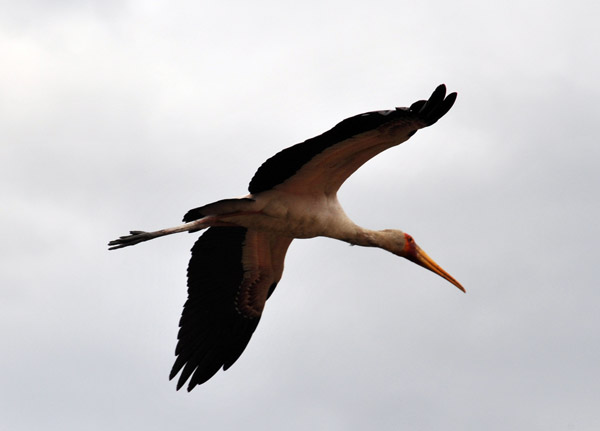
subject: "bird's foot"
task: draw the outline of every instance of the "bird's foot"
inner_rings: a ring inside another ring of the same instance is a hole
[[[109,247],[109,250],[117,249],[133,245],[152,239],[154,236],[150,232],[140,231],[130,231],[130,235],[121,236],[121,237],[108,243]]]

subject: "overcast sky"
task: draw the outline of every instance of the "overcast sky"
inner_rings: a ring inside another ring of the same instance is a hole
[[[0,255],[0,428],[8,430],[163,430],[167,429],[326,430],[600,430],[600,295],[598,269],[600,157],[598,61],[600,5],[593,1],[337,1],[32,1],[0,2]],[[276,151],[326,131],[345,117],[367,111],[405,106],[425,97],[441,82],[460,94],[454,108],[437,124],[366,164],[339,191],[345,210],[358,224],[372,229],[397,228],[409,232],[432,257],[467,288],[466,295],[435,274],[381,250],[359,248],[329,239],[297,240],[290,246],[284,275],[249,346],[235,365],[192,392],[180,391],[166,378],[173,362],[179,316],[187,294],[185,277],[189,251],[198,234],[182,234],[108,253],[106,243],[131,229],[153,230],[178,224],[186,210],[221,198],[242,196],[255,169]]]

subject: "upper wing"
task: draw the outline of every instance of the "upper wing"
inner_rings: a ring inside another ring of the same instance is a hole
[[[175,353],[177,357],[170,375],[170,380],[181,371],[177,386],[179,390],[189,378],[188,391],[210,379],[220,368],[227,369],[236,361],[245,348],[258,324],[266,300],[273,291],[282,274],[285,254],[292,239],[271,236],[241,227],[210,227],[197,241],[192,249],[192,255],[188,268],[188,295],[179,325],[178,342]]]
[[[347,178],[363,164],[379,153],[408,139],[419,129],[433,124],[449,111],[456,99],[456,92],[446,96],[446,88],[442,83],[432,94],[429,100],[416,102],[409,108],[399,108],[389,111],[377,111],[361,114],[344,120],[323,134],[283,150],[263,163],[252,178],[249,187],[250,193],[255,194],[274,188],[298,193],[313,192],[335,193]]]

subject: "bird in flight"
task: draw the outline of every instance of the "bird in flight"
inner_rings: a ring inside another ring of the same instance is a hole
[[[428,100],[417,101],[407,108],[363,113],[344,120],[325,133],[283,150],[264,162],[250,181],[248,194],[244,197],[220,200],[188,211],[183,218],[184,224],[152,232],[136,231],[109,242],[109,249],[117,249],[178,232],[194,232],[207,229],[193,246],[187,272],[188,299],[185,303],[179,325],[176,359],[170,374],[170,380],[181,372],[177,385],[177,391],[189,380],[188,391],[208,380],[222,368],[226,371],[242,354],[259,322],[266,302],[281,279],[286,251],[294,238],[330,237],[355,245],[381,248],[411,261],[439,275],[463,291],[461,284],[445,271],[419,247],[410,235],[397,229],[369,230],[356,225],[344,212],[337,198],[337,191],[347,178],[372,157],[407,140],[420,129],[432,125],[448,112],[456,100],[456,93],[446,94],[446,85],[439,85]]]

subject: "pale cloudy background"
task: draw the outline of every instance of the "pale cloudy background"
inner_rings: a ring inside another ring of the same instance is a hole
[[[600,294],[598,275],[600,154],[599,113],[599,7],[595,1],[307,1],[196,2],[136,1],[24,1],[0,1],[0,341],[0,429],[13,430],[163,430],[167,429],[328,430],[600,430]],[[195,235],[182,234],[112,253],[105,243],[131,229],[155,229],[177,224],[188,209],[221,198],[242,195],[257,166],[276,151],[327,130],[342,119],[360,112],[404,106],[426,97],[441,82],[460,94],[454,109],[436,125],[369,163],[347,182],[339,195],[349,215],[368,228],[400,228],[414,235],[423,248],[467,288],[466,296],[434,274],[380,250],[363,249],[327,239],[294,242],[288,254],[286,271],[249,346],[235,366],[188,394],[166,379],[173,361],[178,319],[186,297],[185,270]]]

